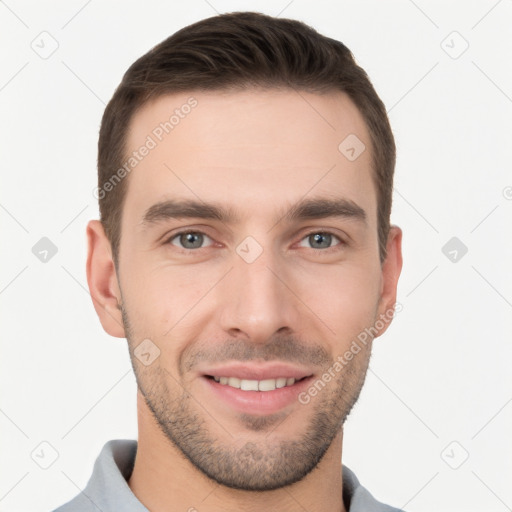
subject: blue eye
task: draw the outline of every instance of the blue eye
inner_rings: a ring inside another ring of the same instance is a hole
[[[325,232],[314,232],[307,235],[302,240],[306,240],[310,245],[311,243],[310,248],[317,249],[328,249],[332,247],[333,240],[337,240],[341,244],[343,243],[339,238],[331,233]],[[301,246],[304,246],[301,241]]]
[[[204,233],[197,231],[184,231],[173,234],[166,242],[184,250],[191,250],[204,248],[213,243],[212,239]],[[334,249],[338,246],[345,245],[343,241],[337,236],[332,233],[323,231],[316,231],[310,233],[303,238],[299,245],[305,247],[312,249],[319,249],[325,251],[330,249]],[[334,243],[336,241],[339,243]]]
[[[206,239],[211,241],[210,237],[209,237],[203,233],[194,231],[186,231],[175,234],[167,242],[184,249],[197,249],[202,248],[203,244]],[[178,245],[172,242],[177,238],[180,245]]]

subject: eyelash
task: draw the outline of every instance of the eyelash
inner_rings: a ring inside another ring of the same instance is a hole
[[[323,249],[315,249],[310,247],[309,249],[326,254],[329,254],[333,251],[335,251],[347,245],[347,244],[340,236],[329,230],[320,230],[316,229],[304,234],[304,236],[299,240],[302,242],[306,238],[314,234],[330,235],[339,241],[339,243],[330,247]],[[175,233],[166,239],[165,245],[169,244],[173,246],[172,241],[182,235],[187,234],[198,234],[203,235],[209,238],[213,241],[211,237],[202,231],[198,230],[184,230]],[[189,253],[203,249],[208,247],[201,247],[194,249],[190,249],[174,246],[183,253]]]

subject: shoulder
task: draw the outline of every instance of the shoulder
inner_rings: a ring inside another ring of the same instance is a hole
[[[348,512],[404,512],[403,510],[390,506],[379,501],[364,487],[363,487],[354,473],[347,466],[343,465],[343,471],[342,475],[343,479],[343,499]]]
[[[92,474],[85,488],[70,501],[57,508],[52,512],[99,512],[112,512],[120,509],[133,512],[147,512],[146,508],[140,503],[131,491],[127,483],[132,471],[138,443],[134,440],[110,440],[103,447],[95,462]]]

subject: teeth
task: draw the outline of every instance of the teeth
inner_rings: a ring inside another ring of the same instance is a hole
[[[227,385],[245,391],[270,391],[284,387],[293,385],[297,380],[294,378],[287,378],[267,379],[259,381],[257,380],[240,379],[233,377],[222,377],[214,376],[213,379],[223,385]]]
[[[259,381],[258,386],[259,391],[268,391],[275,390],[277,386],[276,385],[276,379],[269,379],[265,380]]]
[[[240,389],[241,385],[240,386],[241,382],[240,379],[232,377],[230,379],[229,377],[227,384],[232,387]]]
[[[244,379],[240,381],[240,389],[246,391],[258,391],[258,381],[256,380],[246,380]]]
[[[280,388],[285,387],[287,383],[287,379],[285,378],[280,378],[276,379],[276,388]]]

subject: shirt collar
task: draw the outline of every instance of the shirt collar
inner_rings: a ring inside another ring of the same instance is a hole
[[[85,489],[76,499],[81,503],[90,507],[91,501],[101,512],[115,512],[121,509],[132,512],[149,512],[135,496],[127,483],[133,470],[137,448],[137,441],[124,439],[109,440],[104,446],[94,465],[93,473]],[[343,465],[343,483],[342,494],[347,512],[400,512],[399,510],[378,502],[360,483],[356,476],[347,466]],[[63,508],[62,512],[66,512]]]

